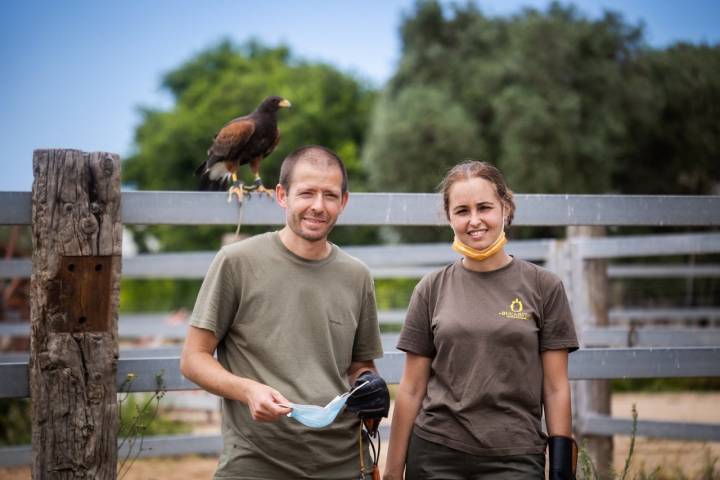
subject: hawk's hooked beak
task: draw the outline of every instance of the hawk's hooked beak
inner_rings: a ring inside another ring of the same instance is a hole
[[[279,107],[284,108],[289,108],[291,107],[291,103],[288,100],[284,99],[278,103],[278,105]]]

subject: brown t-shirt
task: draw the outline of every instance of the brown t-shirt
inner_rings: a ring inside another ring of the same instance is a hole
[[[459,261],[424,277],[415,288],[397,349],[432,358],[430,377],[421,410],[416,418],[414,431],[420,437],[467,453],[479,455],[514,455],[544,453],[545,436],[541,428],[542,404],[542,372],[541,351],[553,349],[577,350],[578,345],[570,310],[562,283],[554,274],[526,261],[514,258],[507,266],[491,272],[476,272],[468,270]]]
[[[346,372],[353,361],[367,361],[383,356],[376,312],[373,282],[367,267],[335,246],[327,258],[315,261],[296,256],[283,245],[277,231],[256,236],[223,248],[216,256],[201,287],[191,319],[191,325],[212,331],[219,340],[217,351],[218,360],[230,372],[274,387],[293,403],[323,405],[349,389]],[[357,437],[359,422],[357,415],[344,411],[326,428],[312,429],[286,417],[271,423],[256,422],[251,419],[248,407],[241,402],[223,399],[222,412],[223,451],[214,479],[291,479],[346,480],[358,477],[360,465]]]

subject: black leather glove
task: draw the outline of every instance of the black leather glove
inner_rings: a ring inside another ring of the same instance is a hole
[[[368,384],[354,392],[348,399],[346,403],[347,410],[358,414],[361,419],[380,419],[388,416],[390,401],[389,391],[385,381],[378,375],[371,371],[365,371],[355,381],[353,388],[358,387],[367,381]]]
[[[573,438],[561,436],[552,436],[548,438],[549,460],[549,480],[575,480],[575,472],[577,461],[577,444]]]

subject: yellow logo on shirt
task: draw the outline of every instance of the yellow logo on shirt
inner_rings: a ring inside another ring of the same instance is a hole
[[[527,320],[531,319],[531,315],[523,312],[523,306],[522,301],[518,298],[516,298],[511,302],[509,307],[510,311],[503,311],[499,312],[499,315],[508,318]]]

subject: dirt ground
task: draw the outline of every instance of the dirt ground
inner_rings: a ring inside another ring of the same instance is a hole
[[[720,479],[720,447],[720,443],[672,441],[639,437],[636,442],[630,478],[638,478],[642,471],[646,476],[659,466],[664,478],[699,478],[699,472],[715,461],[714,478]],[[631,417],[631,405],[636,404],[640,419],[720,423],[720,393],[613,394],[612,407],[613,415],[617,417]],[[123,480],[158,480],[171,478],[175,480],[198,480],[211,478],[217,462],[216,458],[193,456],[172,458],[138,459]],[[614,469],[622,472],[629,445],[629,437],[614,437]],[[9,469],[0,469],[0,480],[30,480],[30,472],[28,467]],[[214,430],[205,423],[201,429],[205,433]]]
[[[699,472],[716,460],[714,478],[720,479],[720,442],[689,442],[637,437],[630,473],[632,478],[640,472],[648,474],[658,467],[667,478],[682,478],[681,473],[690,479],[700,478]],[[681,393],[647,394],[631,393],[633,394],[614,394],[612,401],[612,416],[631,418],[632,403],[636,405],[639,419],[683,421],[688,422],[704,422],[720,424],[720,393]],[[622,472],[631,438],[615,436],[614,441],[614,470]]]

